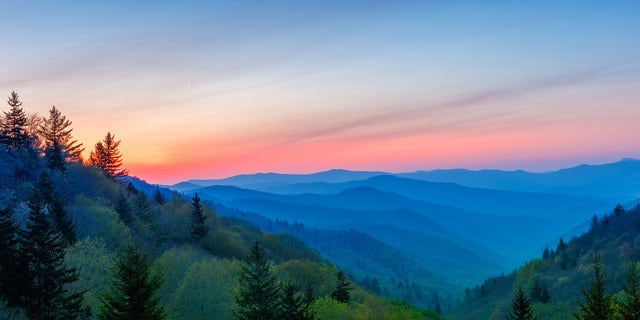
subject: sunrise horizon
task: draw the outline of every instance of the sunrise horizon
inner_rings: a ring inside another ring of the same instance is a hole
[[[248,172],[311,172],[336,168],[397,171],[458,167],[474,169],[489,168],[546,171],[583,163],[604,163],[627,157],[640,158],[640,139],[636,139],[640,79],[639,4],[628,0],[614,5],[588,0],[577,4],[548,1],[516,4],[498,1],[461,3],[417,2],[388,3],[355,1],[298,3],[287,1],[268,4],[242,1],[118,3],[96,2],[78,5],[69,0],[35,5],[13,1],[7,10],[20,13],[0,21],[0,41],[12,44],[0,53],[0,95],[17,91],[27,111],[45,115],[54,104],[73,124],[73,137],[85,144],[84,158],[109,131],[119,140],[124,163],[131,173],[158,184],[193,178],[228,176]]]

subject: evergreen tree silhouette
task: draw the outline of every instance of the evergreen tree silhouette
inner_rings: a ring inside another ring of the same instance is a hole
[[[9,111],[4,113],[4,121],[1,122],[0,127],[0,141],[8,150],[27,147],[31,141],[27,129],[27,116],[22,107],[22,103],[19,98],[19,95],[14,91],[12,91],[7,102],[10,107]]]
[[[123,177],[127,174],[126,170],[122,169],[122,156],[118,148],[121,142],[115,140],[115,136],[108,132],[104,139],[96,144],[94,149],[90,154],[89,160],[90,164],[101,170],[104,173],[111,178],[115,180]]]
[[[153,198],[156,203],[160,205],[163,205],[165,202],[165,200],[159,189],[160,188],[156,188],[155,192],[154,190]]]
[[[507,315],[507,320],[533,320],[537,319],[533,314],[529,302],[526,297],[521,287],[519,287],[515,294],[514,298],[512,300],[512,309],[509,315]]]
[[[637,271],[638,266],[636,262],[632,260],[627,278],[627,283],[623,285],[624,296],[619,300],[619,320],[635,320],[640,319],[640,276]]]
[[[201,201],[197,193],[196,193],[192,199],[191,205],[191,235],[194,242],[199,241],[206,236],[210,228],[205,224],[206,216],[204,215],[203,208]]]
[[[309,314],[307,309],[308,305],[304,302],[304,298],[299,291],[297,287],[289,283],[283,287],[282,298],[282,311],[280,315],[279,319],[284,320],[311,320],[312,318]]]
[[[241,266],[241,271],[239,281],[239,290],[235,300],[239,307],[235,315],[238,320],[278,320],[281,313],[280,296],[280,288],[272,272],[271,267],[265,256],[265,251],[256,241],[251,247],[248,255],[244,260]]]
[[[594,260],[593,262],[594,272],[590,288],[587,290],[582,289],[584,300],[584,302],[578,302],[578,310],[573,316],[578,320],[605,320],[614,319],[614,313],[611,306],[612,297],[605,293],[604,275],[601,270],[600,260],[598,255],[594,253]]]
[[[65,244],[60,234],[55,231],[44,212],[44,202],[38,190],[34,188],[34,192],[29,202],[29,212],[24,230],[20,231],[20,253],[25,262],[26,272],[26,281],[23,285],[25,290],[20,305],[31,319],[53,320],[72,319],[83,319],[87,317],[89,312],[87,308],[83,307],[83,292],[69,292],[66,285],[77,281],[78,277],[76,270],[65,266],[64,261],[64,252]]]
[[[18,227],[14,221],[13,214],[9,208],[0,209],[0,252],[3,254],[0,254],[0,296],[6,300],[10,306],[16,306],[19,295],[19,284],[16,280],[16,275],[21,271],[17,262],[18,258]]]
[[[108,292],[103,293],[100,297],[101,305],[99,313],[97,318],[101,320],[158,320],[167,318],[165,306],[160,303],[160,296],[156,293],[162,283],[162,279],[160,275],[152,273],[151,266],[147,256],[142,254],[136,246],[130,244],[119,258],[114,271],[115,280]]]
[[[81,154],[84,149],[81,144],[71,136],[73,129],[70,127],[72,123],[64,117],[54,105],[49,111],[49,118],[44,118],[39,131],[44,145],[44,149],[47,166],[52,170],[66,171],[66,161],[82,162]]]
[[[336,275],[337,284],[334,290],[331,295],[332,298],[339,302],[346,303],[350,303],[351,299],[350,291],[352,290],[351,284],[342,271],[338,271]]]
[[[134,220],[134,218],[132,214],[132,210],[128,200],[127,196],[124,192],[120,192],[115,204],[114,209],[118,214],[120,218],[126,225],[130,225]]]

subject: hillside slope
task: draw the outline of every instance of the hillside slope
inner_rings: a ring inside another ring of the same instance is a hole
[[[640,205],[627,210],[619,206],[611,213],[593,220],[589,231],[565,244],[560,242],[557,247],[543,254],[543,258],[530,261],[511,274],[487,279],[483,284],[467,291],[465,302],[452,313],[451,318],[463,320],[482,319],[503,319],[511,306],[511,295],[517,287],[522,286],[533,304],[533,309],[539,320],[554,319],[573,319],[572,314],[576,311],[578,301],[585,301],[580,289],[588,289],[592,276],[594,255],[599,255],[601,267],[605,273],[606,294],[619,295],[628,273],[630,262],[640,254]],[[547,287],[551,299],[541,299],[536,290]]]

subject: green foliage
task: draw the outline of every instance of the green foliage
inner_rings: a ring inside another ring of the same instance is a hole
[[[280,313],[280,288],[272,272],[270,263],[266,260],[265,251],[256,241],[250,248],[249,253],[242,264],[239,282],[239,291],[236,297],[236,302],[238,305],[238,310],[236,314],[236,319],[249,320],[277,320]]]
[[[313,288],[313,293],[317,296],[329,296],[335,288],[335,275],[337,271],[333,266],[312,261],[294,260],[289,260],[275,267],[274,272],[281,281],[287,283],[291,283],[300,288]]]
[[[511,313],[507,317],[508,320],[533,320],[537,319],[533,314],[531,307],[523,291],[522,287],[519,287],[514,296],[511,304],[512,308]]]
[[[106,206],[82,196],[78,196],[68,210],[75,222],[77,234],[79,239],[90,237],[102,238],[109,249],[115,251],[123,250],[131,240],[130,230],[123,223],[119,218],[118,214],[112,209]]]
[[[112,277],[111,271],[115,265],[116,257],[114,253],[108,250],[103,239],[99,238],[89,237],[83,239],[66,249],[65,260],[65,265],[76,270],[79,276],[78,280],[68,286],[68,289],[79,292],[84,292],[84,300],[86,304],[91,310],[93,314],[97,314],[99,307],[99,295],[107,290]]]
[[[162,253],[162,255],[153,262],[153,269],[163,275],[163,284],[159,290],[160,295],[162,296],[165,303],[169,303],[173,297],[190,267],[194,264],[208,258],[207,253],[203,250],[196,247],[183,247],[179,248],[171,248]]]
[[[211,259],[213,260],[197,262],[191,266],[181,282],[179,287],[171,304],[172,308],[176,314],[176,319],[191,319],[195,320],[220,319],[231,319],[235,310],[234,296],[233,292],[236,287],[241,268],[240,263],[236,261],[223,260]]]
[[[98,315],[98,319],[103,320],[157,320],[166,318],[165,306],[160,303],[160,298],[156,292],[160,287],[162,283],[162,279],[160,275],[152,272],[147,255],[141,253],[135,245],[129,245],[121,256],[119,257],[114,270],[115,280],[111,287],[111,289],[100,296],[101,306]]]

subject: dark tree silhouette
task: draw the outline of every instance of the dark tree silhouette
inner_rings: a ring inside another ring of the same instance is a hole
[[[593,262],[594,272],[591,284],[589,290],[582,290],[584,298],[584,302],[578,302],[578,311],[573,316],[578,320],[604,320],[613,319],[614,313],[611,306],[612,297],[605,293],[604,275],[601,270],[600,260],[598,255],[594,253],[594,260]]]
[[[22,103],[19,98],[19,96],[16,92],[12,91],[7,102],[10,107],[9,111],[4,113],[4,121],[2,121],[0,126],[1,138],[0,143],[6,146],[7,149],[13,149],[27,147],[31,141],[27,129],[27,116],[21,107]]]
[[[164,197],[160,191],[159,188],[156,188],[155,192],[154,190],[153,198],[156,203],[160,205],[162,205],[166,202],[165,201]]]
[[[26,268],[26,282],[22,284],[25,294],[22,298],[20,305],[31,319],[53,320],[72,319],[85,319],[88,315],[88,309],[83,306],[83,293],[77,292],[69,292],[65,285],[75,282],[79,277],[75,269],[69,268],[64,265],[64,252],[65,244],[59,233],[55,231],[44,212],[44,202],[38,190],[34,189],[33,195],[29,202],[29,212],[24,230],[20,231],[20,252]]]
[[[283,287],[282,298],[282,311],[280,315],[279,319],[284,320],[313,320],[307,309],[308,305],[304,302],[304,298],[295,285],[289,283]]]
[[[64,117],[54,105],[49,111],[49,118],[44,118],[39,131],[44,147],[45,156],[48,167],[52,170],[56,170],[65,171],[66,167],[66,161],[82,162],[81,152],[83,151],[82,144],[72,138],[71,132],[74,130],[70,127],[72,123]]]
[[[137,215],[141,220],[149,224],[153,223],[155,219],[156,214],[152,206],[145,193],[141,192],[136,196],[135,201],[135,207]]]
[[[10,305],[15,305],[18,299],[17,296],[19,295],[16,291],[18,285],[14,276],[19,272],[19,267],[17,263],[18,253],[18,227],[14,221],[12,211],[8,208],[4,209],[0,209],[0,252],[3,254],[0,254],[0,297],[5,298]]]
[[[63,240],[65,240],[66,245],[70,245],[76,242],[76,237],[74,225],[67,213],[65,207],[63,200],[55,194],[55,188],[53,182],[46,172],[42,172],[36,186],[40,195],[42,196],[43,204],[53,223],[54,228],[63,236]]]
[[[104,293],[100,296],[101,306],[98,316],[99,320],[155,320],[164,319],[167,317],[165,306],[160,303],[160,296],[156,293],[162,283],[162,279],[160,275],[152,273],[150,263],[147,256],[142,254],[137,247],[130,244],[119,258],[114,271],[115,280],[108,292]]]
[[[265,256],[265,251],[256,241],[251,247],[248,255],[242,263],[239,281],[239,290],[235,300],[239,307],[235,315],[237,319],[244,320],[278,320],[281,313],[280,296],[280,289],[275,277],[272,273],[271,267]]]
[[[123,177],[127,174],[126,170],[122,169],[122,156],[118,148],[121,142],[115,140],[115,136],[108,132],[103,141],[96,143],[94,150],[90,152],[89,163],[104,172],[108,176],[115,180]]]
[[[128,200],[127,196],[124,192],[120,192],[115,204],[114,209],[118,214],[121,220],[127,225],[128,225],[134,221],[134,218],[132,214],[132,210]]]
[[[207,235],[209,228],[205,223],[206,217],[204,214],[203,207],[200,199],[197,192],[192,199],[191,205],[191,235],[194,242],[199,241]]]
[[[636,262],[632,260],[627,278],[627,283],[623,287],[624,294],[622,298],[619,302],[619,320],[635,320],[640,319],[640,276],[637,271],[638,266]]]
[[[351,300],[350,291],[353,289],[350,282],[342,271],[338,271],[336,275],[337,284],[334,290],[331,295],[332,298],[339,302],[345,303],[349,304]]]
[[[533,314],[529,302],[526,297],[521,287],[519,287],[515,294],[514,298],[512,300],[512,309],[510,313],[507,317],[508,320],[533,320],[537,319]]]

